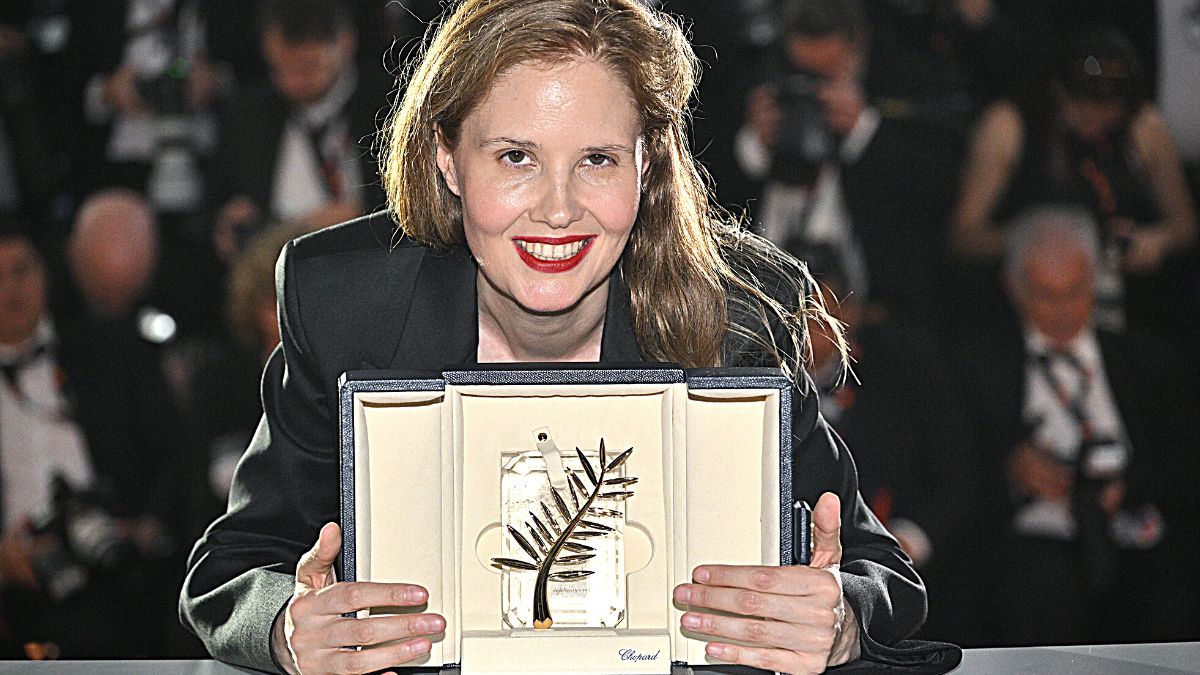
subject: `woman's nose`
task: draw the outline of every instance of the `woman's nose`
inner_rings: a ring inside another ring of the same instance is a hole
[[[565,228],[582,218],[583,209],[578,199],[577,188],[573,184],[572,175],[564,176],[547,176],[540,197],[530,213],[532,220],[545,224],[552,228]]]

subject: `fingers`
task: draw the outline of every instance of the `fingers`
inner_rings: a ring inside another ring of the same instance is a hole
[[[296,594],[287,609],[284,632],[290,653],[301,672],[369,672],[417,658],[430,650],[430,641],[427,636],[434,636],[445,631],[446,621],[442,616],[430,613],[399,615],[380,615],[361,618],[350,618],[341,615],[352,607],[409,605],[412,597],[428,598],[423,588],[406,584],[375,584],[359,582],[336,584],[321,590]]]
[[[402,639],[437,635],[446,629],[446,621],[441,615],[429,613],[422,614],[380,615],[363,618],[341,618],[321,634],[321,648],[337,648],[353,646],[368,646]]]
[[[700,591],[715,587],[751,590],[759,592],[790,596],[820,595],[828,592],[831,575],[824,571],[802,566],[786,566],[782,567],[737,565],[701,565],[693,571],[694,584],[684,584],[677,587]],[[680,600],[692,604],[701,604],[694,601]]]
[[[825,492],[819,499],[813,511],[813,554],[810,566],[816,568],[827,568],[840,564],[842,553],[840,538],[841,521],[840,502],[838,495],[832,492]]]
[[[398,583],[362,582],[351,582],[332,585],[312,594],[307,598],[312,604],[303,608],[315,614],[338,615],[378,607],[415,607],[424,604],[428,599],[429,595],[426,589],[418,585]]]
[[[336,674],[357,674],[374,672],[392,666],[408,662],[428,654],[431,648],[431,642],[425,638],[416,638],[402,642],[363,650],[343,649],[319,650],[304,658],[297,658],[297,665],[301,672],[316,672]]]
[[[777,567],[727,566],[710,565],[698,567],[694,575],[696,579],[708,578],[704,583],[682,584],[675,589],[674,596],[676,601],[694,608],[700,607],[730,612],[742,615],[769,618],[792,623],[806,623],[814,620],[813,611],[828,609],[830,611],[838,603],[841,593],[836,577],[825,570],[807,567]]]
[[[758,668],[772,672],[789,673],[793,675],[802,675],[825,672],[826,660],[818,654],[807,653],[803,654],[780,649],[741,646],[717,642],[706,645],[706,653],[711,656],[729,662]]]
[[[334,583],[333,566],[337,555],[340,551],[342,541],[340,527],[335,523],[324,524],[319,534],[317,542],[299,561],[296,574],[297,585],[301,585],[316,589],[324,588]]]
[[[1169,236],[1157,231],[1151,230],[1147,231],[1136,231],[1128,235],[1129,241],[1129,246],[1123,257],[1123,265],[1128,271],[1139,272],[1153,271],[1159,267],[1170,245]]]
[[[818,610],[814,608],[810,613],[811,620],[801,623],[766,620],[692,612],[685,613],[681,618],[681,624],[685,629],[715,637],[744,642],[756,645],[802,651],[813,651],[827,653],[831,650],[836,637],[835,626],[837,619],[833,609]]]

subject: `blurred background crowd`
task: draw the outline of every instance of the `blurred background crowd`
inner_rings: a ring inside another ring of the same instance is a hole
[[[818,330],[809,364],[826,417],[855,453],[864,497],[914,560],[930,587],[929,621],[921,636],[978,646],[1200,640],[1200,520],[1195,483],[1200,477],[1200,292],[1196,208],[1200,184],[1200,0],[720,0],[668,0],[654,3],[684,18],[705,68],[694,118],[693,148],[714,179],[718,202],[810,265],[848,327],[855,364],[847,374]],[[373,143],[407,56],[442,8],[436,0],[6,0],[0,8],[0,542],[0,658],[160,658],[204,655],[173,617],[188,548],[223,506],[235,462],[258,424],[260,368],[278,340],[272,275],[279,250],[291,237],[382,208]]]

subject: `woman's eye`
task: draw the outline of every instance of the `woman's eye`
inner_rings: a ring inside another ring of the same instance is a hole
[[[595,153],[585,157],[585,163],[591,166],[596,166],[596,167],[614,164],[615,162],[610,156],[599,153]]]
[[[527,153],[521,150],[510,150],[503,154],[501,157],[509,163],[517,165],[525,163],[528,158]]]

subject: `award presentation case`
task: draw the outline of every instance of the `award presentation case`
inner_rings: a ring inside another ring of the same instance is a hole
[[[446,617],[446,631],[434,639],[431,653],[412,667],[460,668],[462,673],[668,673],[682,665],[720,669],[704,652],[705,637],[680,629],[679,618],[686,609],[673,601],[672,592],[700,564],[780,565],[793,563],[792,387],[778,369],[685,369],[661,364],[616,367],[579,364],[523,366],[508,364],[422,376],[386,371],[346,372],[340,384],[342,580],[410,582],[430,590],[428,605],[420,608],[374,608],[371,613],[430,611]],[[541,557],[553,564],[548,603],[556,621],[550,629],[527,626],[535,572],[525,569]],[[592,559],[560,568],[546,549],[578,510],[588,511],[567,545],[597,552],[558,558]],[[550,493],[551,483],[562,497],[535,505],[516,495],[529,486]],[[585,502],[585,488],[607,501]]]

